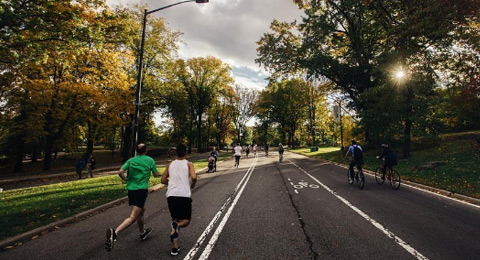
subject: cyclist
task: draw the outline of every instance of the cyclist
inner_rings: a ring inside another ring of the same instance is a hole
[[[279,155],[279,160],[281,161],[283,157],[284,152],[284,148],[282,144],[283,143],[279,143],[278,151]]]
[[[389,172],[390,171],[392,170],[393,166],[397,165],[397,156],[395,152],[393,150],[388,144],[385,143],[381,145],[382,151],[380,155],[381,156],[377,156],[377,159],[382,159],[382,179],[386,179],[385,178],[386,171],[388,167]]]
[[[235,166],[238,168],[241,155],[242,155],[243,148],[240,145],[240,143],[237,143],[237,147],[236,145],[234,149],[235,161]]]
[[[349,168],[350,176],[349,182],[353,184],[354,174],[354,166],[356,165],[359,170],[360,170],[364,162],[363,157],[363,151],[360,145],[359,146],[355,140],[351,140],[351,145],[347,151],[345,158],[347,159],[349,155],[351,156],[352,160],[351,160]]]

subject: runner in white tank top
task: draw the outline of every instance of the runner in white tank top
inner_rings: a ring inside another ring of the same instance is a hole
[[[189,161],[185,159],[181,160],[177,159],[170,163],[168,171],[169,173],[169,179],[167,192],[166,197],[174,196],[177,197],[191,197],[190,180],[189,171],[189,167],[188,165]]]
[[[182,144],[179,144],[176,149],[177,159],[168,164],[162,176],[161,182],[166,185],[168,185],[167,193],[166,193],[169,210],[172,218],[170,238],[172,245],[171,255],[178,255],[179,247],[178,243],[179,233],[179,228],[183,228],[189,225],[191,218],[192,201],[191,196],[191,191],[195,186],[197,179],[194,167],[194,165],[185,158],[186,154],[186,146]]]

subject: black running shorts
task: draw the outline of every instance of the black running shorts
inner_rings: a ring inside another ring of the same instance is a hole
[[[141,189],[139,190],[128,190],[129,205],[132,206],[136,206],[143,209],[148,195],[148,190],[146,189]]]
[[[179,197],[171,196],[167,198],[167,200],[169,209],[172,219],[176,219],[180,220],[182,219],[186,219],[190,220],[191,218],[192,206],[192,199],[188,197]]]

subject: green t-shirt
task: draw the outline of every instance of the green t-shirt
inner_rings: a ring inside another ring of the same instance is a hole
[[[138,155],[129,159],[122,167],[123,170],[128,171],[127,176],[127,190],[131,190],[148,189],[148,184],[150,176],[150,172],[157,173],[158,171],[156,167],[154,160],[150,157],[146,155]]]

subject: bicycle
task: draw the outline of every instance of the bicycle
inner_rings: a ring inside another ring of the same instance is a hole
[[[389,181],[391,186],[393,190],[398,190],[401,184],[401,177],[398,171],[394,170],[393,167],[391,169],[387,169],[384,174],[383,172],[384,168],[383,163],[381,167],[377,167],[375,171],[375,176],[376,182],[380,185],[382,185],[385,181],[385,177]]]
[[[357,171],[356,171],[354,176],[354,180],[351,180],[350,169],[347,170],[347,178],[350,185],[351,185],[355,182],[357,186],[359,189],[363,189],[364,187],[365,181],[365,177],[361,165],[357,165]]]

